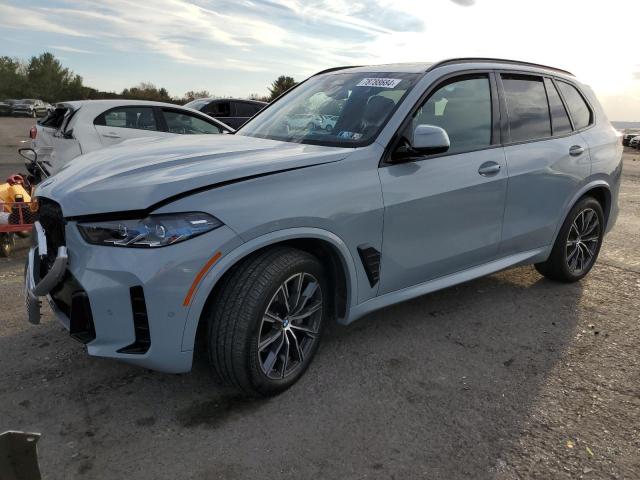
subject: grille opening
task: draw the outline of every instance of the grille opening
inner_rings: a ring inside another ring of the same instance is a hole
[[[90,305],[88,295],[83,291],[76,291],[71,295],[70,318],[70,336],[84,344],[91,342],[96,338],[95,329]]]
[[[118,350],[119,353],[136,354],[143,354],[147,352],[151,343],[149,326],[144,292],[142,286],[135,286],[130,288],[130,295],[135,337],[135,341],[131,344]]]

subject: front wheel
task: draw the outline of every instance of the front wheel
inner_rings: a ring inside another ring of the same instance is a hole
[[[601,247],[604,235],[604,215],[600,203],[592,197],[583,197],[570,211],[559,233],[549,258],[546,262],[535,264],[536,269],[544,276],[551,279],[564,282],[575,282],[587,275],[595,263]]]
[[[219,289],[214,295],[208,318],[208,341],[209,358],[217,378],[251,396],[268,396],[277,394],[293,385],[303,374],[311,362],[319,344],[322,327],[328,314],[327,301],[328,290],[323,267],[315,257],[303,251],[286,247],[278,247],[255,255],[234,268],[223,280]]]

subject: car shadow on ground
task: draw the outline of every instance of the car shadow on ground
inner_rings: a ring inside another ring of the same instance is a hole
[[[132,470],[144,472],[138,478],[155,478],[152,472],[179,472],[177,465],[193,465],[188,478],[203,478],[215,474],[235,478],[275,475],[279,478],[347,478],[351,477],[398,478],[493,478],[500,468],[502,455],[526,428],[525,420],[547,375],[556,366],[575,333],[583,284],[564,285],[546,281],[528,266],[480,279],[376,312],[349,326],[329,325],[313,365],[298,384],[277,398],[251,401],[213,384],[206,362],[198,358],[190,375],[168,375],[135,368],[112,361],[87,357],[82,346],[71,341],[63,329],[50,319],[39,327],[19,326],[15,334],[0,337],[0,354],[9,374],[0,386],[0,418],[8,419],[0,427],[38,431],[44,434],[39,446],[44,472],[115,478]]]

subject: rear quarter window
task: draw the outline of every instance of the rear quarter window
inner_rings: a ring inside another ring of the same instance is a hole
[[[45,117],[45,118],[38,122],[43,127],[59,129],[62,126],[65,116],[70,109],[63,107],[58,107],[52,112]]]
[[[562,81],[557,81],[558,87],[568,107],[576,129],[580,129],[585,128],[593,123],[593,114],[591,110],[581,94],[574,86]]]

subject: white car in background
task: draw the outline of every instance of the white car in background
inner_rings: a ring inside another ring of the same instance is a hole
[[[633,148],[640,149],[640,135],[638,135],[633,137],[632,137],[629,142],[629,146]]]
[[[168,103],[130,100],[88,100],[59,103],[52,112],[40,121],[31,130],[32,147],[37,152],[39,160],[50,161],[52,173],[56,173],[66,164],[79,155],[114,145],[130,139],[158,137],[166,137],[182,134],[211,134],[234,133],[233,129],[223,123],[195,110]]]

